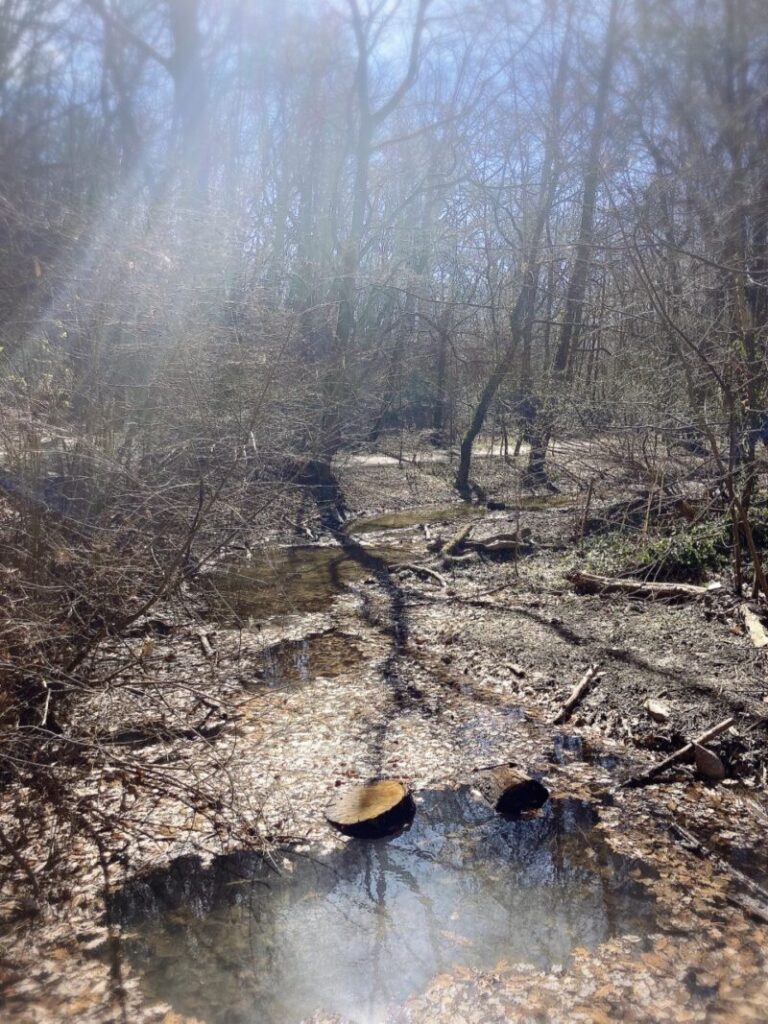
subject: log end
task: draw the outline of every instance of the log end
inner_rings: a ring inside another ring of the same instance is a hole
[[[474,784],[486,800],[500,814],[505,817],[515,818],[524,812],[540,809],[549,799],[549,790],[540,782],[525,775],[511,766],[501,766],[479,771],[473,780]]]
[[[391,835],[410,825],[415,813],[415,801],[407,788],[400,780],[382,779],[360,786],[354,787],[337,796],[326,813],[327,821],[341,833],[354,838],[373,839]]]

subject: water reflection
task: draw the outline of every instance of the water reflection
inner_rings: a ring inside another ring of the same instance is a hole
[[[594,946],[617,932],[646,933],[653,928],[653,907],[643,886],[630,875],[639,865],[610,852],[593,827],[597,816],[589,805],[575,800],[551,801],[537,817],[514,822],[503,821],[467,790],[422,793],[413,827],[394,839],[372,843],[350,841],[339,853],[320,859],[294,853],[286,856],[279,875],[252,853],[221,858],[207,871],[194,861],[177,862],[172,871],[133,884],[115,898],[111,914],[132,928],[125,940],[125,950],[142,975],[147,993],[170,1002],[176,1010],[216,1024],[291,1024],[319,1009],[358,1023],[386,1020],[387,1008],[423,988],[432,976],[459,964],[490,968],[502,958],[543,967],[566,960],[574,946]]]
[[[407,529],[424,524],[439,523],[451,523],[465,518],[480,517],[485,514],[485,508],[467,503],[459,503],[448,506],[426,506],[399,512],[391,512],[369,517],[358,518],[349,524],[348,530],[350,534],[357,535],[388,530]]]
[[[360,648],[345,634],[328,633],[303,639],[281,641],[265,649],[254,674],[254,682],[247,684],[253,689],[264,685],[277,689],[284,687],[304,684],[319,676],[336,677],[359,666],[364,660]]]
[[[612,753],[594,748],[580,736],[564,733],[555,733],[553,737],[553,750],[549,759],[555,764],[566,764],[576,761],[592,764],[610,771],[619,766],[619,757]]]
[[[205,587],[221,621],[242,624],[272,616],[300,612],[313,612],[325,610],[333,598],[349,584],[360,580],[370,573],[370,569],[353,559],[347,551],[337,545],[262,548],[255,551],[249,560],[211,574],[200,580]],[[409,548],[402,546],[379,546],[368,549],[371,553],[393,561],[407,560]]]

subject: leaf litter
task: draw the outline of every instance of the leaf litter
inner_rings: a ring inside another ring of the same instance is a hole
[[[2,1019],[25,1021],[192,1021],[144,995],[140,976],[119,958],[119,927],[104,925],[102,892],[191,853],[206,860],[244,844],[242,832],[208,806],[193,809],[168,791],[143,785],[159,754],[174,760],[179,776],[204,780],[209,794],[235,787],[253,827],[252,847],[273,849],[286,839],[328,852],[343,842],[326,827],[322,812],[340,786],[378,776],[398,777],[414,790],[460,783],[481,766],[512,761],[543,778],[555,798],[584,799],[599,808],[598,830],[612,849],[649,867],[639,880],[659,907],[656,931],[648,936],[619,935],[594,948],[575,948],[566,963],[545,970],[500,959],[493,970],[449,967],[387,1017],[393,1022],[504,1021],[764,1021],[768,1019],[768,928],[729,901],[734,881],[671,840],[665,823],[676,819],[726,857],[737,854],[745,871],[759,865],[765,841],[764,762],[749,718],[711,754],[725,767],[724,785],[698,780],[684,767],[676,780],[637,791],[616,791],[617,777],[666,755],[680,735],[691,736],[740,704],[742,711],[768,694],[764,664],[747,637],[734,642],[728,608],[721,621],[704,606],[645,607],[570,594],[558,556],[542,552],[521,565],[482,563],[451,570],[448,593],[438,595],[428,581],[410,576],[402,584],[410,631],[399,659],[397,692],[385,674],[391,648],[386,609],[375,580],[353,579],[325,610],[284,615],[250,631],[212,623],[218,663],[212,668],[193,630],[181,627],[143,652],[141,677],[94,697],[80,712],[84,729],[98,706],[99,720],[140,724],[146,687],[161,690],[168,708],[165,743],[133,750],[130,765],[66,776],[85,803],[97,801],[107,826],[97,840],[61,835],[55,851],[35,845],[35,828],[24,854],[32,868],[59,858],[59,888],[50,904],[35,906],[9,865],[3,890]],[[300,685],[269,687],[258,675],[270,646],[319,634],[339,636],[343,663],[354,645],[356,657],[335,671],[313,673]],[[598,756],[553,758],[551,718],[582,673],[598,659],[606,673],[568,723],[568,732]],[[173,739],[172,726],[187,719],[201,693],[237,707],[237,714],[210,744]],[[563,510],[527,513],[535,534],[559,529]],[[24,798],[17,792],[5,795],[2,819],[14,833],[9,808]],[[645,709],[663,691],[669,722]],[[408,545],[410,560],[422,555],[418,533]],[[444,501],[431,479],[429,501]],[[387,532],[370,537],[386,545]],[[311,1020],[331,1021],[319,1011]]]

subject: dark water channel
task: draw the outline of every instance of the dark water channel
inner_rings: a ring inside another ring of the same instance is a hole
[[[342,850],[322,857],[296,853],[279,854],[279,874],[253,853],[220,858],[207,870],[194,860],[177,862],[170,871],[131,884],[114,898],[111,914],[125,925],[124,949],[150,997],[168,1001],[177,1011],[216,1024],[294,1024],[318,1010],[339,1014],[346,1020],[368,1024],[386,1019],[387,1008],[423,988],[431,977],[459,965],[492,969],[500,960],[530,963],[540,968],[566,962],[574,946],[594,946],[619,933],[646,935],[654,929],[654,905],[640,881],[641,865],[610,851],[594,827],[598,816],[589,804],[574,800],[551,801],[535,818],[506,822],[467,789],[422,792],[412,828],[392,839],[375,842],[349,841]]]

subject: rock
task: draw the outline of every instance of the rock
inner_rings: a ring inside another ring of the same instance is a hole
[[[650,717],[656,722],[661,723],[668,723],[670,716],[669,706],[658,700],[650,698],[645,702],[645,708]]]
[[[699,744],[694,744],[694,748],[696,769],[701,775],[711,781],[722,781],[725,775],[725,769],[721,760],[718,755]]]
[[[326,813],[327,820],[335,828],[344,834],[356,838],[374,839],[393,834],[411,823],[415,813],[415,804],[412,796],[404,784],[396,780],[384,779],[348,789],[334,800]]]
[[[549,800],[549,791],[542,783],[529,777],[510,765],[499,765],[477,771],[473,777],[473,785],[477,788],[484,798],[498,813],[508,817],[515,817],[525,811],[539,809]]]

